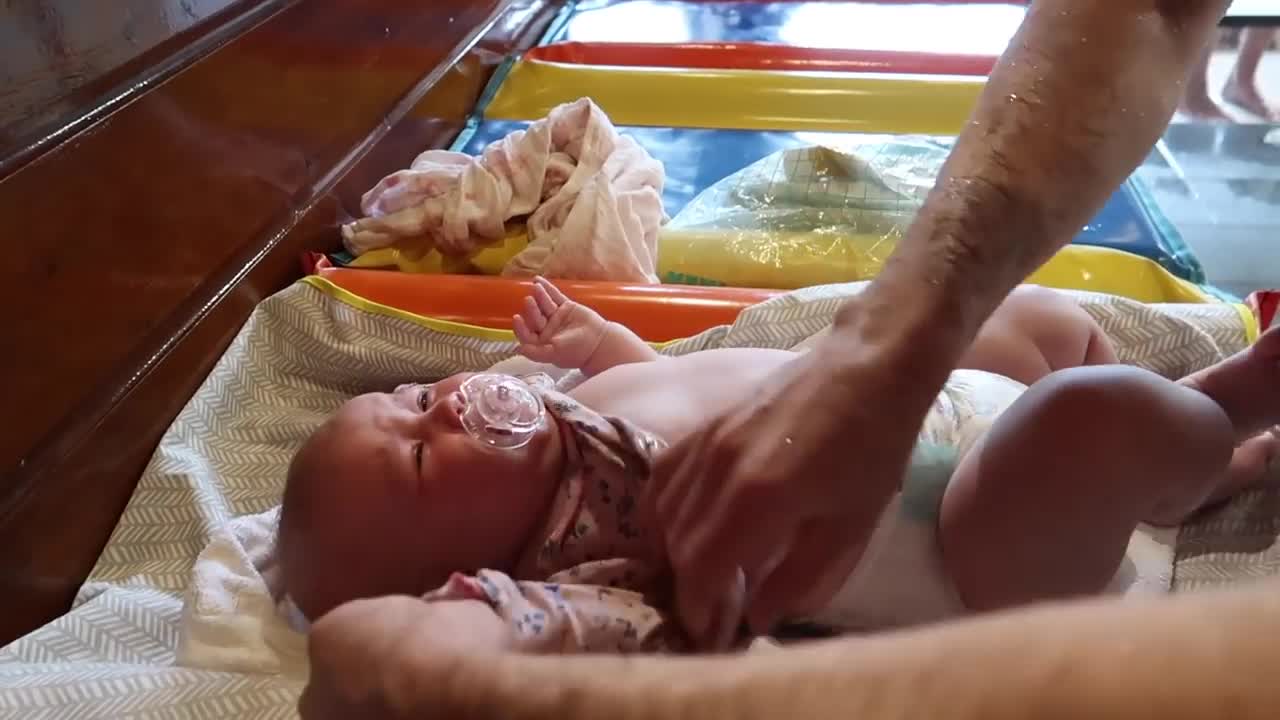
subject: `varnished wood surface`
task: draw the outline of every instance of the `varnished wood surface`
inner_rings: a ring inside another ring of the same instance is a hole
[[[0,643],[11,639],[62,612],[103,546],[158,438],[207,373],[257,302],[297,277],[300,251],[336,247],[336,226],[356,212],[359,194],[384,173],[403,166],[418,150],[446,145],[460,128],[495,64],[515,45],[530,43],[553,14],[555,4],[544,0],[433,0],[424,4],[389,0],[302,0],[213,52],[90,128],[0,180],[0,217],[23,234],[6,249],[16,270],[0,288],[0,304],[18,318],[0,338],[0,420],[7,431],[0,436],[0,592],[7,612],[0,615]],[[479,45],[464,47],[479,32]]]
[[[292,0],[114,0],[110,2],[83,2],[79,0],[20,0],[0,4],[0,176],[94,119],[128,102],[134,96],[202,57],[218,45],[288,5]]]

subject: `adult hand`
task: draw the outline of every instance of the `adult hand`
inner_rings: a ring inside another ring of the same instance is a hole
[[[755,394],[669,449],[657,462],[646,501],[663,538],[676,578],[677,613],[687,633],[704,647],[713,648],[727,627],[734,626],[741,618],[725,617],[740,568],[747,582],[747,620],[756,633],[767,633],[780,618],[815,611],[828,603],[855,566],[884,505],[898,486],[924,415],[937,388],[913,372],[894,347],[864,343],[855,331],[835,332],[806,354],[797,356]]]
[[[298,707],[303,720],[326,720],[344,718],[393,718],[414,716],[415,711],[427,708],[441,709],[448,701],[466,702],[467,688],[459,687],[465,677],[480,677],[472,670],[506,645],[505,630],[498,624],[485,621],[485,614],[492,618],[491,611],[475,603],[456,602],[428,603],[406,595],[352,601],[330,612],[314,624],[309,635],[310,677]]]

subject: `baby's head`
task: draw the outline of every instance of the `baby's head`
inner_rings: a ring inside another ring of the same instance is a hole
[[[280,523],[279,546],[286,590],[305,615],[313,620],[346,600],[397,593],[420,594],[443,583],[451,572],[486,568],[503,569],[513,562],[535,529],[559,482],[563,455],[555,423],[544,417],[522,446],[498,448],[468,432],[464,417],[468,402],[462,388],[472,374],[459,374],[430,385],[402,385],[391,392],[363,394],[349,401],[302,445],[289,468]]]

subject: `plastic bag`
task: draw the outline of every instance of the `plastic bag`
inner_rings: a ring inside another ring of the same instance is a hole
[[[721,180],[697,196],[663,230],[659,239],[659,274],[663,282],[777,288],[797,288],[816,284],[870,279],[877,273],[918,211],[949,153],[950,143],[920,136],[859,136],[839,145],[825,144],[782,151],[769,156]]]

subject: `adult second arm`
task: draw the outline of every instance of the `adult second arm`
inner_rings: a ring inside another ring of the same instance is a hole
[[[814,610],[830,598],[857,563],[883,506],[899,483],[920,424],[943,383],[984,322],[1011,289],[1069,241],[1146,154],[1172,115],[1187,75],[1228,0],[1036,0],[992,74],[926,202],[880,275],[838,312],[833,333],[736,406],[668,450],[656,466],[648,500],[677,574],[677,613],[692,637],[705,639],[717,624],[718,604],[738,571],[746,575],[750,588],[750,622],[760,630],[784,615]]]

